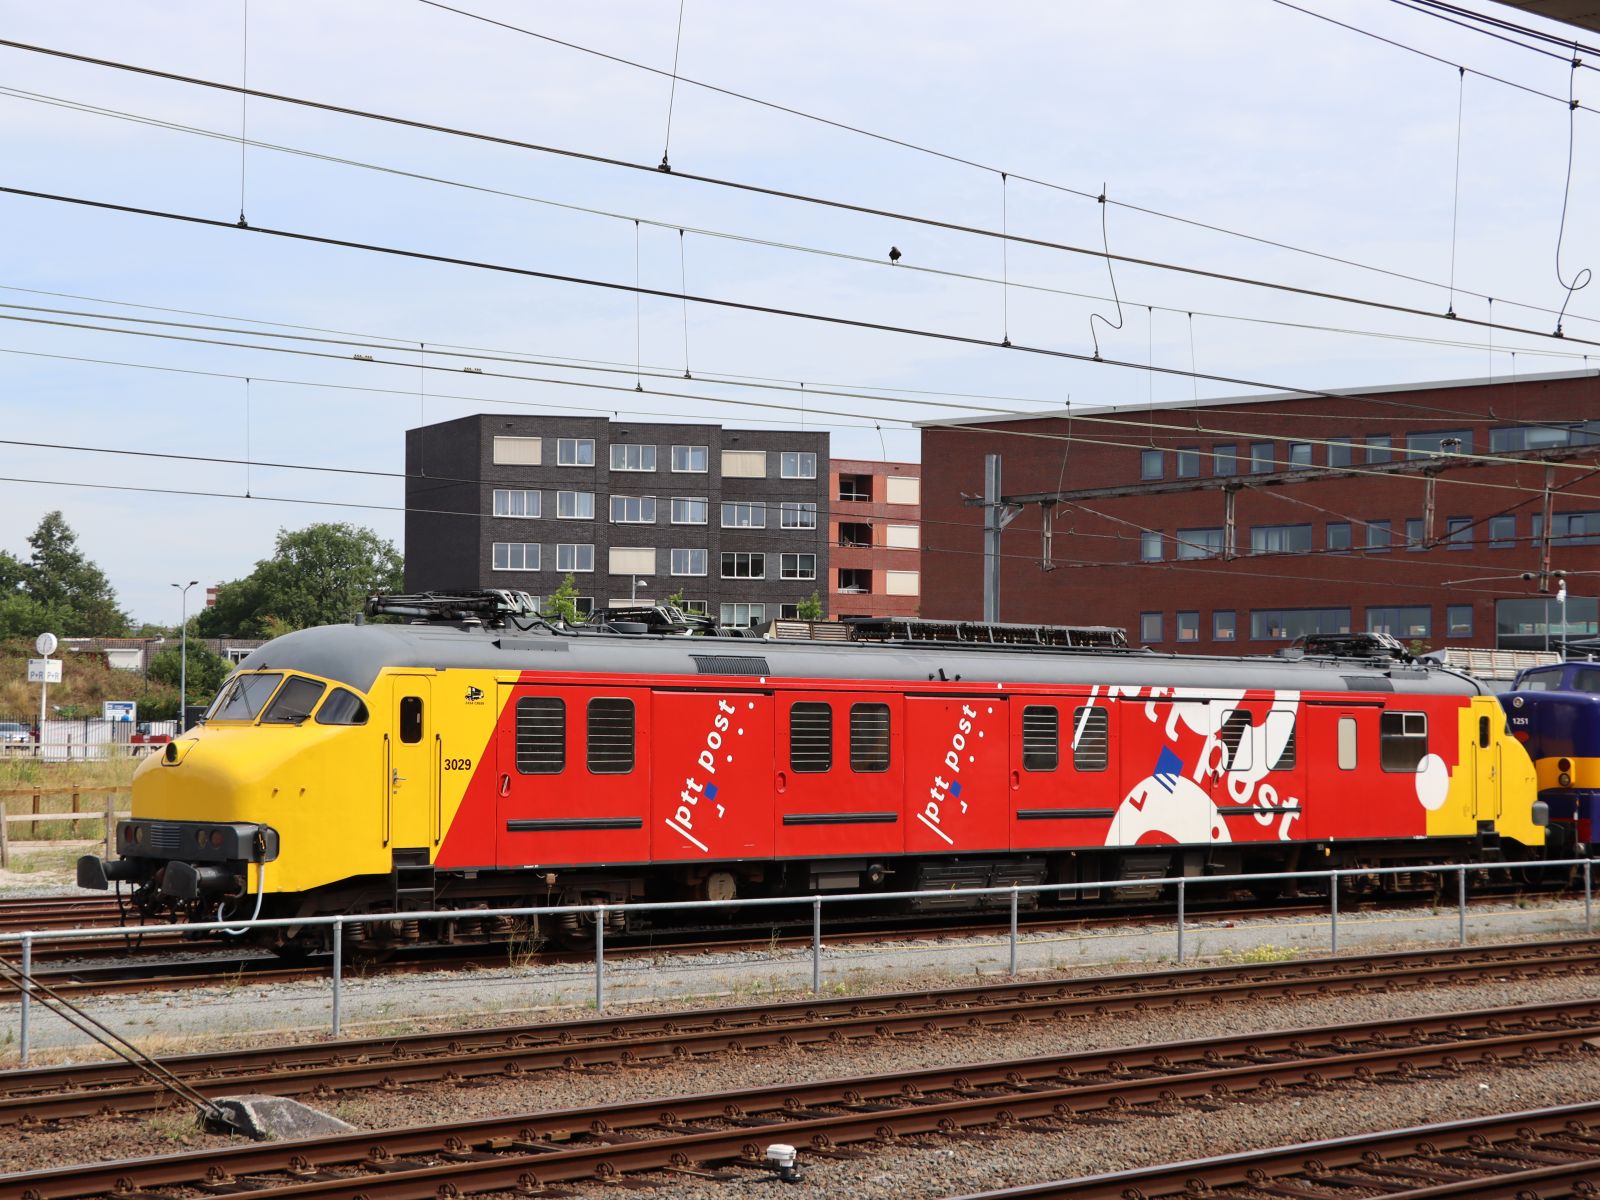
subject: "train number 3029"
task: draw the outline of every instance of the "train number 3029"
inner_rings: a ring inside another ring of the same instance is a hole
[[[472,760],[469,758],[446,758],[444,761],[444,769],[450,771],[466,771],[472,769]]]

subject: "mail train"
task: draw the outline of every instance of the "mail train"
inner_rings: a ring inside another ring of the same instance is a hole
[[[1129,651],[897,643],[863,644],[518,630],[469,623],[330,626],[293,633],[256,649],[224,687],[204,721],[140,766],[114,858],[81,860],[79,884],[122,891],[146,915],[195,920],[459,909],[455,920],[351,925],[349,935],[397,942],[494,936],[505,928],[471,911],[517,905],[793,895],[832,891],[916,892],[913,909],[952,904],[951,889],[1460,860],[1540,858],[1571,850],[1572,824],[1549,828],[1534,765],[1494,695],[1468,677],[1394,657],[1200,657]],[[326,926],[271,935],[281,948],[316,949]]]

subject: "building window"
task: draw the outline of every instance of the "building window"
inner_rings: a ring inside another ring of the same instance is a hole
[[[608,573],[613,575],[642,576],[654,576],[656,569],[656,550],[652,547],[610,547],[608,554]]]
[[[569,519],[594,520],[594,496],[593,492],[558,491],[558,519]]]
[[[1345,552],[1352,549],[1352,540],[1351,525],[1347,522],[1329,522],[1326,527],[1326,546],[1329,551],[1336,552]]]
[[[704,525],[708,523],[708,502],[707,498],[682,497],[673,497],[671,504],[671,524]]]
[[[870,548],[872,544],[872,528],[870,524],[853,522],[840,522],[838,529],[839,545],[844,548]]]
[[[1473,532],[1474,520],[1469,517],[1450,517],[1446,523],[1446,538],[1449,550],[1470,550],[1473,545]]]
[[[587,708],[587,769],[592,774],[626,774],[633,772],[635,756],[635,711],[633,701],[623,698],[596,698],[589,701]]]
[[[610,505],[612,523],[656,523],[656,498],[612,495]]]
[[[1181,478],[1191,478],[1198,477],[1200,473],[1201,452],[1198,447],[1179,448],[1176,454],[1176,475]]]
[[[1048,772],[1057,770],[1059,762],[1059,714],[1056,706],[1040,705],[1026,705],[1022,713],[1022,769],[1031,772]]]
[[[1223,549],[1223,530],[1219,528],[1205,528],[1201,529],[1179,529],[1175,535],[1176,557],[1181,560],[1204,559],[1220,557]]]
[[[1213,446],[1212,454],[1213,474],[1219,477],[1230,477],[1236,475],[1238,471],[1237,448],[1235,444],[1220,444]]]
[[[1249,473],[1254,474],[1270,473],[1274,467],[1274,444],[1270,442],[1259,442],[1250,444],[1249,453]]]
[[[1163,627],[1163,614],[1159,612],[1142,612],[1140,616],[1140,638],[1143,643],[1153,643],[1162,641]]]
[[[920,503],[920,481],[919,477],[903,476],[890,476],[885,478],[885,503],[900,505],[916,505]]]
[[[815,479],[817,471],[816,454],[812,452],[782,452],[780,456],[780,477],[791,479]]]
[[[1490,451],[1496,453],[1504,453],[1551,448],[1569,445],[1590,445],[1600,441],[1600,421],[1579,422],[1496,428],[1490,430]]]
[[[884,570],[884,595],[915,596],[919,594],[920,580],[920,572],[913,570]]]
[[[1472,454],[1473,438],[1471,429],[1458,429],[1407,433],[1405,440],[1405,446],[1409,457],[1449,454]]]
[[[861,703],[851,705],[849,722],[850,744],[850,763],[852,771],[863,773],[878,773],[887,771],[890,765],[891,747],[890,711],[888,705],[880,703]]]
[[[657,447],[653,445],[638,445],[613,443],[610,448],[610,462],[612,471],[653,472],[657,470]]]
[[[780,555],[780,578],[786,580],[815,580],[817,555],[808,553],[785,553]]]
[[[1078,772],[1097,772],[1107,770],[1109,765],[1109,721],[1107,709],[1099,706],[1085,706],[1074,709],[1072,729],[1073,767]]]
[[[1140,465],[1140,479],[1145,480],[1158,480],[1162,478],[1164,473],[1164,452],[1154,449],[1141,450]]]
[[[590,467],[595,466],[595,443],[593,439],[559,438],[557,442],[557,466]]]
[[[540,571],[541,553],[541,543],[520,543],[494,542],[492,549],[493,570],[530,571]]]
[[[1312,547],[1313,526],[1309,524],[1253,526],[1250,532],[1250,545],[1252,554],[1292,553],[1309,551]]]
[[[1447,605],[1447,636],[1453,638],[1469,638],[1473,636],[1473,612],[1472,605]]]
[[[1424,523],[1422,518],[1407,518],[1405,522],[1405,546],[1408,551],[1422,551],[1428,549],[1424,532]]]
[[[1516,518],[1513,514],[1491,517],[1488,524],[1489,548],[1514,548],[1516,537]]]
[[[838,573],[838,591],[842,593],[859,594],[866,594],[871,592],[871,573],[870,569],[854,568],[839,568]]]
[[[592,572],[594,568],[594,548],[592,544],[558,544],[558,553],[557,570],[569,573],[579,573]]]
[[[1258,641],[1289,640],[1312,634],[1326,633],[1343,634],[1349,633],[1351,628],[1351,613],[1349,609],[1330,608],[1326,609],[1280,609],[1251,611],[1251,639]]]
[[[1425,713],[1386,711],[1380,714],[1380,765],[1384,771],[1403,773],[1417,773],[1427,752],[1427,718]]]
[[[797,773],[825,773],[832,769],[832,705],[824,702],[795,702],[790,709],[789,733],[790,769]]]
[[[720,622],[723,626],[744,628],[760,624],[766,620],[766,605],[761,603],[723,603],[720,610]]]
[[[1176,640],[1180,642],[1194,642],[1199,640],[1199,632],[1200,626],[1199,615],[1198,611],[1178,611],[1175,615]]]
[[[1393,440],[1391,435],[1385,434],[1369,435],[1366,439],[1366,463],[1371,464],[1385,464],[1391,462]]]
[[[766,451],[732,450],[725,449],[721,453],[721,472],[724,478],[737,478],[764,479],[767,475],[767,455]]]
[[[815,529],[817,525],[817,505],[813,502],[782,502],[780,508],[780,519],[781,529]]]
[[[505,489],[494,489],[493,494],[493,515],[497,517],[516,518],[537,518],[541,516],[542,502],[542,493],[537,490]]]
[[[588,618],[594,611],[594,600],[592,596],[578,596],[573,599],[574,608],[581,618]]]
[[[762,502],[722,502],[721,507],[721,527],[726,528],[766,528],[766,504]]]
[[[779,606],[779,618],[786,620],[795,620],[800,619],[800,607],[798,603],[781,603]]]
[[[1367,551],[1380,553],[1390,551],[1392,540],[1392,529],[1390,520],[1369,521],[1365,525],[1365,547]]]
[[[1159,561],[1163,558],[1162,536],[1159,531],[1143,531],[1140,535],[1140,556],[1142,561]]]
[[[515,712],[515,756],[518,774],[559,774],[565,766],[565,704],[560,698],[524,696],[517,700]]]
[[[721,554],[721,576],[725,578],[748,579],[765,579],[765,553],[726,552]]]
[[[492,444],[492,454],[494,465],[524,465],[539,466],[542,461],[542,438],[531,437],[494,436]]]
[[[1232,610],[1218,610],[1213,612],[1213,641],[1236,641],[1237,632],[1236,613]]]
[[[1348,439],[1331,439],[1327,448],[1328,452],[1328,464],[1330,468],[1347,467],[1353,465],[1354,455],[1354,444]]]
[[[1312,465],[1312,446],[1308,443],[1289,443],[1289,466],[1294,467],[1308,467]]]
[[[708,615],[708,601],[703,599],[695,600],[685,599],[680,607],[683,612],[691,614]]]
[[[842,501],[855,502],[869,502],[871,498],[871,477],[867,475],[841,474],[839,480],[838,499]]]
[[[1374,607],[1367,609],[1367,630],[1371,632],[1387,634],[1401,640],[1431,637],[1431,607],[1427,606]]]
[[[676,473],[706,473],[708,469],[708,448],[704,446],[684,446],[674,445],[671,450],[671,470]]]
[[[1600,543],[1600,512],[1579,512],[1575,513],[1556,513],[1552,515],[1550,537],[1552,545],[1586,545]]]
[[[707,574],[707,561],[708,551],[704,549],[685,549],[673,548],[671,552],[670,566],[671,574],[675,576],[703,576]]]

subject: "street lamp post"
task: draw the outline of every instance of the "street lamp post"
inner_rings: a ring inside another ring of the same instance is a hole
[[[170,585],[180,591],[181,600],[180,609],[180,698],[178,719],[179,733],[183,732],[187,705],[186,669],[187,665],[186,647],[187,627],[186,604],[188,590],[196,585],[198,581],[190,581],[187,585],[175,583]]]

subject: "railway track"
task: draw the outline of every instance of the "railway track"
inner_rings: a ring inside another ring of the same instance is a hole
[[[1151,1106],[1220,1105],[1241,1097],[1332,1087],[1342,1080],[1411,1080],[1484,1066],[1580,1053],[1587,1039],[1600,1035],[1600,1002],[1558,1003],[1230,1036],[624,1103],[296,1141],[228,1146],[163,1157],[57,1168],[0,1177],[0,1199],[76,1200],[193,1190],[204,1194],[261,1195],[277,1200],[357,1194],[369,1200],[424,1200],[498,1190],[538,1196],[554,1185],[577,1181],[629,1184],[629,1176],[648,1171],[709,1179],[737,1178],[741,1169],[765,1170],[765,1148],[775,1142],[802,1147],[802,1158],[859,1155],[858,1147],[919,1135],[958,1135],[983,1127],[1054,1133],[1137,1114]]]
[[[992,983],[952,989],[732,1007],[310,1044],[177,1056],[160,1060],[169,1071],[208,1097],[243,1092],[300,1095],[442,1081],[469,1082],[509,1074],[638,1063],[728,1052],[955,1032],[974,1035],[1023,1023],[1260,999],[1396,990],[1482,979],[1509,979],[1600,972],[1600,938],[1448,950],[1397,952],[1372,956],[1187,969],[1030,983]],[[172,1103],[171,1095],[125,1061],[0,1072],[0,1126],[28,1126],[92,1115],[151,1111]]]
[[[1112,1200],[1211,1197],[1323,1197],[1380,1194],[1400,1200],[1430,1198],[1515,1197],[1536,1200],[1594,1196],[1600,1189],[1600,1104],[1584,1103],[1356,1136],[1141,1169],[970,1194],[960,1200]]]

